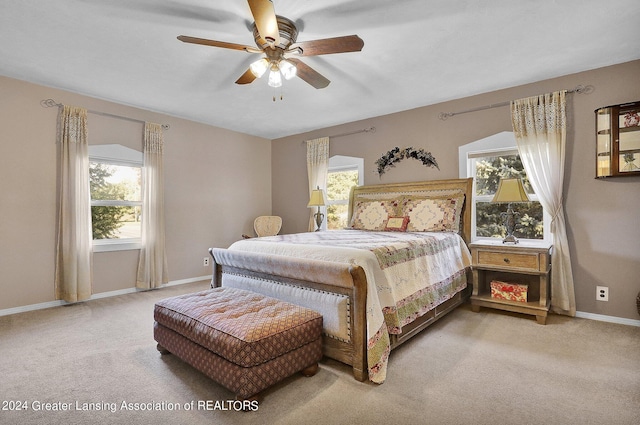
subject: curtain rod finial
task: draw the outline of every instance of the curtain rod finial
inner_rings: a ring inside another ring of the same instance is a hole
[[[46,108],[57,106],[61,106],[63,105],[59,104],[54,100],[50,98],[46,99],[44,99],[40,101],[41,106],[44,107],[48,107]]]
[[[585,85],[587,86],[581,85],[579,85],[575,87],[573,91],[579,94],[589,94],[593,92],[595,88],[594,87],[593,85]]]

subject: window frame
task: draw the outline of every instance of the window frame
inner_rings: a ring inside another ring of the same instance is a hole
[[[459,148],[459,174],[460,178],[473,177],[473,201],[471,205],[471,237],[472,241],[477,241],[490,240],[495,238],[476,235],[476,204],[479,202],[487,202],[492,195],[476,196],[476,159],[489,156],[494,156],[519,154],[515,138],[512,132],[502,132],[474,142],[464,145]],[[551,234],[550,229],[551,217],[543,206],[543,239],[530,239],[519,237],[519,241],[538,241],[551,242]],[[528,194],[531,201],[540,202],[537,194]]]
[[[358,186],[362,186],[364,179],[364,158],[339,155],[335,155],[329,158],[329,164],[327,172],[327,182],[329,174],[339,172],[352,171],[354,170],[358,172]],[[331,205],[349,205],[349,198],[333,200],[329,200],[327,195],[325,201],[325,205],[322,209],[326,218],[327,211],[327,207]],[[326,230],[333,230],[331,229],[327,229],[328,220],[324,219],[321,229]]]
[[[96,163],[108,165],[122,166],[134,168],[140,168],[141,178],[144,179],[143,166],[143,153],[118,144],[114,145],[89,145],[89,163]],[[142,248],[142,236],[135,238],[101,239],[92,239],[93,252],[104,252],[130,250],[138,250]],[[142,199],[138,201],[106,200],[94,200],[90,198],[90,208],[94,206],[127,206],[140,207],[142,215]],[[143,182],[141,182],[141,191],[143,186]]]

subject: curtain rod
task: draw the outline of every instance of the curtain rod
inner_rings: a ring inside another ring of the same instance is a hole
[[[362,133],[367,133],[372,132],[370,133],[375,133],[376,129],[375,127],[371,127],[369,128],[363,129],[339,134],[335,135],[329,136],[329,138],[335,138],[347,136]]]
[[[370,127],[368,128],[362,129],[344,133],[328,136],[330,138],[335,138],[347,136],[362,133],[375,133],[376,129],[375,127]],[[304,143],[308,140],[305,140],[301,142]]]
[[[145,124],[145,121],[123,116],[113,114],[104,112],[91,110],[87,110],[88,113],[119,119]],[[49,97],[49,99],[45,99],[40,102],[41,106],[46,108],[53,107],[61,107],[65,105],[57,102]],[[162,124],[163,130],[170,130],[170,125],[168,124]]]
[[[438,115],[440,120],[445,120],[452,116],[489,109],[506,106],[510,105],[511,101],[500,102],[502,103],[491,104],[487,105],[465,110],[456,112],[442,112]],[[594,90],[594,87],[590,85],[587,86],[579,85],[573,89],[565,91],[568,93],[589,94]]]

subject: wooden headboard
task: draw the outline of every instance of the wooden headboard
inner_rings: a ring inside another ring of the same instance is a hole
[[[473,195],[473,178],[455,179],[402,183],[395,183],[375,185],[357,186],[352,188],[350,195],[349,201],[348,222],[351,222],[354,204],[359,198],[392,199],[405,195],[423,196],[430,194],[464,194],[465,200],[461,217],[461,221],[462,237],[468,245],[471,241],[471,202]]]

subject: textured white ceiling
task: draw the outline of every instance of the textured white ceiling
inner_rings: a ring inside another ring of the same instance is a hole
[[[365,41],[361,52],[302,58],[304,62],[332,81],[326,89],[316,90],[300,79],[285,81],[281,90],[268,87],[265,77],[243,87],[233,83],[259,55],[238,51],[182,43],[175,38],[181,34],[253,46],[250,8],[245,0],[19,0],[0,0],[0,74],[10,77],[167,114],[270,139],[377,116],[640,58],[640,6],[636,0],[366,0],[274,0],[275,11],[297,23],[300,41],[356,34]],[[274,94],[284,100],[272,101]]]

